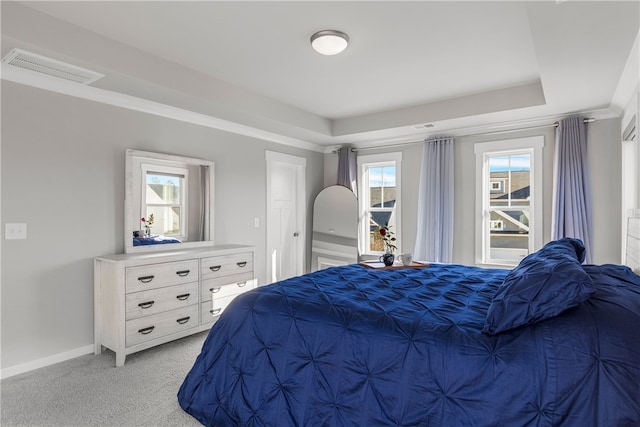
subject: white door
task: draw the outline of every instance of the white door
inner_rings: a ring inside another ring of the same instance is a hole
[[[304,270],[305,228],[305,175],[306,159],[298,157],[267,151],[266,155],[267,165],[267,190],[267,281],[271,283],[291,277],[303,274]]]

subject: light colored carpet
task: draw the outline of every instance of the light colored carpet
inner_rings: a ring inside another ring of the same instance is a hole
[[[1,404],[1,423],[2,427],[13,426],[200,426],[198,422],[179,407],[176,395],[181,384],[200,351],[207,332],[203,332],[147,350],[127,356],[125,366],[115,369],[115,354],[108,350],[97,356],[88,355],[2,380],[0,384]]]

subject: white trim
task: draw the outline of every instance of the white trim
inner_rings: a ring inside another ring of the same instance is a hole
[[[282,153],[273,151],[265,150],[265,160],[270,161],[282,162],[299,166],[305,166],[306,168],[307,163],[307,159],[303,157],[296,156]]]
[[[0,370],[0,378],[4,379],[7,378],[34,370],[76,358],[82,356],[90,354],[94,354],[94,343],[86,346],[67,351],[35,360],[6,368]]]
[[[531,169],[533,176],[530,193],[534,199],[529,211],[531,216],[529,223],[533,230],[533,240],[530,244],[529,251],[532,252],[541,248],[543,240],[543,159],[544,135],[480,143],[474,144],[474,152],[476,156],[476,186],[475,219],[475,256],[477,265],[501,265],[497,260],[483,259],[484,249],[486,245],[483,229],[483,217],[485,210],[483,194],[486,184],[490,181],[484,167],[486,153],[496,154],[517,152],[527,150],[531,150]]]
[[[172,176],[180,178],[180,202],[177,204],[174,203],[170,204],[165,203],[161,207],[174,206],[180,207],[179,230],[179,234],[169,236],[185,241],[187,237],[187,232],[189,225],[188,219],[191,213],[189,207],[189,195],[188,197],[190,183],[189,172],[188,168],[184,167],[172,167],[158,164],[153,162],[149,163],[141,161],[140,165],[141,169],[140,177],[142,181],[140,185],[141,190],[140,194],[141,200],[141,216],[146,218],[149,215],[147,209],[150,203],[147,202],[146,193],[147,195],[147,176],[149,173],[159,175]]]
[[[640,30],[635,38],[634,43],[631,49],[624,68],[619,80],[617,86],[610,103],[610,108],[620,112],[627,106],[633,96],[638,90],[638,86],[639,82],[638,77],[640,74],[639,63],[640,45]]]
[[[399,242],[397,249],[398,254],[402,252],[402,205],[401,198],[402,188],[401,184],[403,152],[391,152],[386,153],[357,156],[357,165],[359,183],[363,183],[358,185],[358,237],[359,253],[363,255],[373,255],[366,247],[369,223],[365,205],[368,204],[368,197],[364,184],[366,180],[365,174],[364,165],[372,166],[378,163],[382,164],[384,163],[395,162],[396,172],[396,204],[395,208],[396,222],[396,226],[395,233]]]
[[[167,118],[229,132],[262,140],[323,153],[325,147],[314,143],[282,135],[200,113],[195,112],[116,92],[71,82],[65,80],[29,70],[24,70],[2,64],[0,75],[0,79],[66,95]]]
[[[542,149],[544,146],[544,136],[537,136],[511,139],[479,143],[474,143],[474,153],[477,154],[489,151],[494,152],[508,152],[531,148],[538,149]]]
[[[272,168],[274,163],[282,163],[296,167],[296,178],[297,182],[296,189],[297,193],[296,198],[296,213],[299,230],[299,238],[296,239],[296,246],[295,251],[298,255],[296,270],[296,275],[302,275],[305,270],[307,240],[306,233],[306,172],[307,158],[267,150],[265,150],[266,174],[266,250],[266,284],[273,283],[273,269],[270,251],[273,246],[274,237],[270,230],[270,216],[272,200],[271,183]]]
[[[388,153],[384,153],[365,155],[358,155],[357,160],[358,165],[365,163],[369,164],[374,163],[384,163],[392,161],[401,162],[403,153],[401,152],[392,152]]]

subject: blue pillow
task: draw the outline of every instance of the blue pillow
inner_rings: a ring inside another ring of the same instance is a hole
[[[483,331],[488,334],[495,334],[522,326],[529,325],[554,316],[585,301],[593,295],[595,288],[590,276],[585,272],[581,265],[585,255],[585,247],[579,239],[564,238],[549,243],[540,250],[525,257],[506,277],[494,296],[488,310]]]

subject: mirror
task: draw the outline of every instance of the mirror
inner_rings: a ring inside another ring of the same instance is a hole
[[[317,196],[314,202],[313,219],[312,260],[311,270],[314,271],[333,266],[350,264],[358,262],[358,207],[356,195],[349,189],[340,185],[333,185],[322,190]]]
[[[213,215],[214,163],[208,160],[127,149],[125,163],[125,253],[189,248],[213,244]]]

